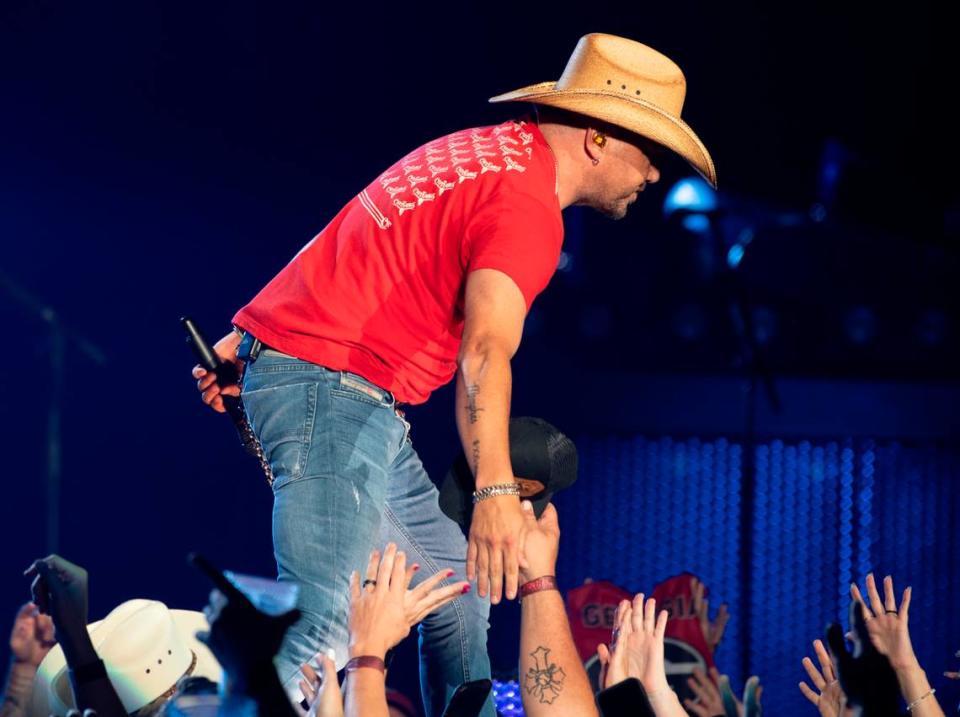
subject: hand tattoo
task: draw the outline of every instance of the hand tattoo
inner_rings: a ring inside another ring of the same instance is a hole
[[[550,650],[541,646],[529,654],[534,660],[534,666],[529,667],[524,678],[524,688],[527,693],[538,698],[540,703],[552,704],[561,692],[566,673],[554,663],[549,662],[548,657]]]

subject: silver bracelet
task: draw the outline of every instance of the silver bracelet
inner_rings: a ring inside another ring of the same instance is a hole
[[[909,704],[906,709],[910,712],[912,712],[913,708],[926,698],[935,694],[936,689],[930,689],[929,691]]]
[[[506,484],[498,484],[485,487],[473,492],[473,503],[476,504],[489,498],[504,495],[509,495],[520,496],[520,486],[516,483],[508,483]]]

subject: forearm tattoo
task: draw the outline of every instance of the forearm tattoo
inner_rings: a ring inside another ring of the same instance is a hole
[[[530,654],[535,663],[525,672],[523,685],[526,692],[533,697],[537,698],[540,703],[553,703],[561,692],[565,675],[564,670],[549,660],[550,649],[540,646]]]
[[[472,384],[467,387],[467,410],[469,423],[474,424],[479,420],[479,412],[485,410],[477,406],[477,398],[480,388],[478,384]]]
[[[478,472],[479,464],[480,447],[480,443],[479,439],[475,439],[472,443],[472,460],[474,476],[476,476]]]

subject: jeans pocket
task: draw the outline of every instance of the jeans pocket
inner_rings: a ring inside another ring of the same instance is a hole
[[[287,385],[272,386],[243,392],[242,397],[250,423],[259,439],[274,476],[273,489],[277,490],[283,486],[304,476],[312,443],[317,406],[318,383],[313,382]]]
[[[333,384],[331,388],[331,394],[338,397],[348,398],[378,406],[391,407],[395,404],[392,394],[360,376],[347,372],[340,372],[339,377]]]

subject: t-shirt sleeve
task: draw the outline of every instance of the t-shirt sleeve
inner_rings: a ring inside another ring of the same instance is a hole
[[[464,233],[463,252],[467,273],[486,268],[499,270],[512,278],[523,294],[528,311],[535,297],[545,289],[557,267],[563,238],[563,226],[557,208],[551,209],[533,197],[522,192],[489,199],[470,221]]]

